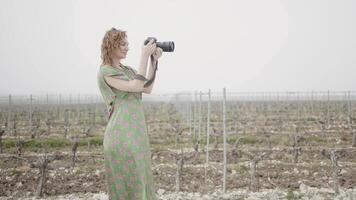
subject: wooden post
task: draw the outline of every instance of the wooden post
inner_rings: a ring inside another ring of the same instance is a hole
[[[352,126],[351,115],[351,106],[350,95],[350,91],[348,91],[348,122],[349,130],[352,131],[352,127],[351,124]]]
[[[199,117],[198,133],[198,139],[197,143],[198,147],[198,152],[200,148],[201,129],[202,119],[202,93],[203,92],[199,91],[199,115],[198,113]]]
[[[195,147],[196,137],[196,109],[197,105],[196,107],[197,96],[197,92],[196,90],[194,96],[193,111],[193,129],[194,135],[193,144]]]
[[[12,122],[11,118],[12,120],[12,97],[10,93],[9,95],[9,104],[8,119],[7,126],[9,134],[12,135],[12,128],[11,128],[12,126],[10,125]]]
[[[97,125],[96,124],[96,122],[97,114],[96,116],[97,110],[97,101],[95,97],[94,100],[94,114],[93,121],[94,119],[93,124],[94,122],[93,126]]]
[[[29,130],[31,135],[34,134],[32,132],[33,130],[32,125],[33,127],[32,118],[32,100],[33,102],[32,94],[30,94],[30,99],[29,114],[29,126],[30,126]]]
[[[339,186],[340,188],[339,181],[339,177],[338,179],[339,173],[339,168],[340,168],[338,164],[338,158],[339,158],[337,154],[336,150],[332,150],[330,154],[330,158],[332,165],[332,175],[333,183],[333,187],[335,194],[339,194]]]
[[[223,193],[227,192],[226,191],[226,169],[227,165],[226,158],[226,125],[226,88],[223,88],[223,142],[224,152],[223,150],[224,155],[223,172]]]
[[[330,118],[330,110],[329,106],[330,96],[329,90],[328,89],[327,98],[327,126],[329,130],[330,126],[330,120],[329,122]]]
[[[297,121],[298,119],[297,126],[297,132],[298,130],[297,134],[299,132],[300,124],[300,102],[299,95],[299,91],[297,91],[297,103],[298,113],[298,117]]]
[[[311,96],[311,108],[312,116],[314,116],[314,92],[312,89]]]
[[[207,130],[206,147],[206,155],[205,172],[205,189],[207,189],[207,167],[209,163],[209,145],[210,129],[210,105],[211,95],[211,91],[209,88],[208,95],[207,114]]]
[[[194,135],[192,133],[192,110],[191,105],[192,107],[191,100],[188,101],[189,116],[189,125],[188,123],[189,128],[189,132],[190,136]]]
[[[80,102],[80,94],[78,94],[77,105],[76,107],[77,111],[77,124],[80,124],[80,116],[81,118],[80,113],[80,108],[79,110]]]
[[[2,141],[2,137],[5,132],[5,131],[1,126],[0,128],[0,154],[4,153],[3,152],[3,146]]]

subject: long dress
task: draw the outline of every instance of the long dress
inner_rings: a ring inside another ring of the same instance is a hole
[[[124,69],[120,69],[106,65],[101,65],[98,75],[98,85],[102,96],[107,107],[107,116],[108,122],[105,129],[103,144],[104,163],[105,171],[106,188],[108,193],[109,199],[122,200],[157,200],[158,198],[155,192],[156,188],[153,178],[151,159],[151,154],[147,129],[146,122],[142,105],[142,92],[129,92],[116,89],[107,83],[103,77],[108,76],[124,80],[132,80],[134,75],[138,71],[128,66],[124,65]]]

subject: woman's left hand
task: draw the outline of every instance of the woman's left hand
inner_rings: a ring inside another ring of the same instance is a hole
[[[157,47],[153,54],[152,54],[155,61],[156,61],[161,57],[163,50],[159,47]]]

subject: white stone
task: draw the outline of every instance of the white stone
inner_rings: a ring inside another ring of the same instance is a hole
[[[157,190],[157,194],[161,196],[162,195],[164,194],[165,190],[160,188],[160,189]]]

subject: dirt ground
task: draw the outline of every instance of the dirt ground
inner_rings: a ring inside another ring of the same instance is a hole
[[[259,190],[271,189],[272,190],[278,188],[279,191],[296,191],[300,190],[301,184],[316,188],[332,188],[332,183],[331,164],[329,160],[320,156],[320,152],[311,150],[301,156],[297,164],[292,164],[288,159],[283,148],[274,150],[268,159],[260,161],[257,169],[259,185]],[[84,151],[78,151],[78,161],[74,167],[70,166],[71,160],[70,153],[63,150],[57,150],[56,153],[62,156],[58,159],[49,164],[49,169],[47,173],[47,180],[44,187],[44,196],[54,196],[81,193],[83,194],[88,193],[96,194],[105,192],[103,160],[100,147],[99,147],[88,152]],[[209,165],[207,165],[207,181],[205,185],[205,154],[200,152],[198,159],[194,159],[195,151],[188,151],[184,153],[185,161],[182,171],[181,182],[181,192],[191,194],[208,194],[212,191],[218,190],[222,187],[223,167],[223,149],[213,149],[209,151]],[[13,158],[10,154],[1,154],[0,189],[0,196],[7,197],[11,197],[15,199],[33,196],[37,186],[39,174],[38,168],[31,168],[27,162]],[[164,191],[168,196],[168,193],[179,195],[179,193],[174,193],[176,180],[176,171],[177,167],[174,163],[174,151],[168,150],[164,151],[152,149],[153,172],[157,190]],[[250,182],[249,166],[249,162],[248,158],[242,155],[233,160],[231,152],[226,156],[230,157],[227,169],[226,191],[237,191],[243,189],[247,190]],[[345,190],[354,189],[356,184],[356,173],[355,162],[349,161],[356,161],[356,154],[350,153],[338,162],[342,169],[339,176],[340,187]],[[23,157],[30,161],[36,161],[39,155],[36,153],[29,153]],[[257,151],[249,150],[249,152],[259,153]]]

